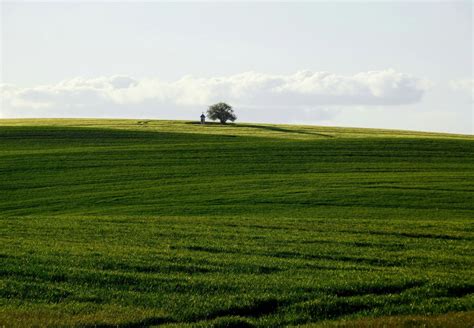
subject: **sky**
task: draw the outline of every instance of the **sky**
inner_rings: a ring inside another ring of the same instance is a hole
[[[461,1],[277,2],[182,2],[4,1],[0,3],[1,18],[0,118],[49,117],[143,118],[198,120],[201,113],[214,103],[224,101],[233,106],[240,122],[255,122],[384,128],[473,134],[473,1]]]

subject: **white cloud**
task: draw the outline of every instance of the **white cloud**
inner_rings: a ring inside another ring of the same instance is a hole
[[[474,98],[474,79],[461,79],[457,80],[454,80],[450,81],[450,85],[452,89],[456,91],[460,91],[465,93],[471,97],[471,102]]]
[[[173,117],[173,113],[204,107],[218,101],[226,101],[237,107],[253,108],[256,113],[259,109],[282,108],[293,111],[306,111],[324,106],[393,105],[411,104],[420,101],[424,93],[430,86],[429,81],[392,70],[361,72],[351,76],[340,75],[324,72],[299,71],[291,75],[277,75],[248,72],[229,76],[205,78],[186,76],[174,82],[166,82],[152,78],[137,80],[127,76],[119,76],[92,78],[76,78],[49,85],[26,88],[22,88],[7,84],[0,85],[0,93],[2,101],[1,113],[3,117],[43,116],[112,117],[121,116],[136,117],[146,115],[153,117]]]

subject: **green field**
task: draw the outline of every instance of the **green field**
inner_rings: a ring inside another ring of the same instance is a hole
[[[474,321],[474,137],[470,136],[401,131],[280,125],[201,125],[175,121],[98,120],[0,120],[0,326],[102,326],[232,327],[317,326],[417,325],[473,327]]]

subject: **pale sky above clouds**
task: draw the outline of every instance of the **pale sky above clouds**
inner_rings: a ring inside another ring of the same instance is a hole
[[[241,2],[233,3],[75,2],[1,2],[1,98],[0,117],[123,117],[177,119],[196,119],[207,106],[218,101],[225,101],[234,106],[240,121],[372,127],[473,133],[473,5],[471,1],[429,2],[363,2],[263,3]]]

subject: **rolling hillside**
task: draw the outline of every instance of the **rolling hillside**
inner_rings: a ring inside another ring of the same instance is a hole
[[[395,325],[410,322],[465,327],[474,325],[474,196],[474,140],[472,136],[385,130],[300,126],[239,124],[225,126],[174,121],[111,120],[0,120],[0,327],[32,325],[139,326],[266,327],[296,325],[361,325],[391,322]]]

